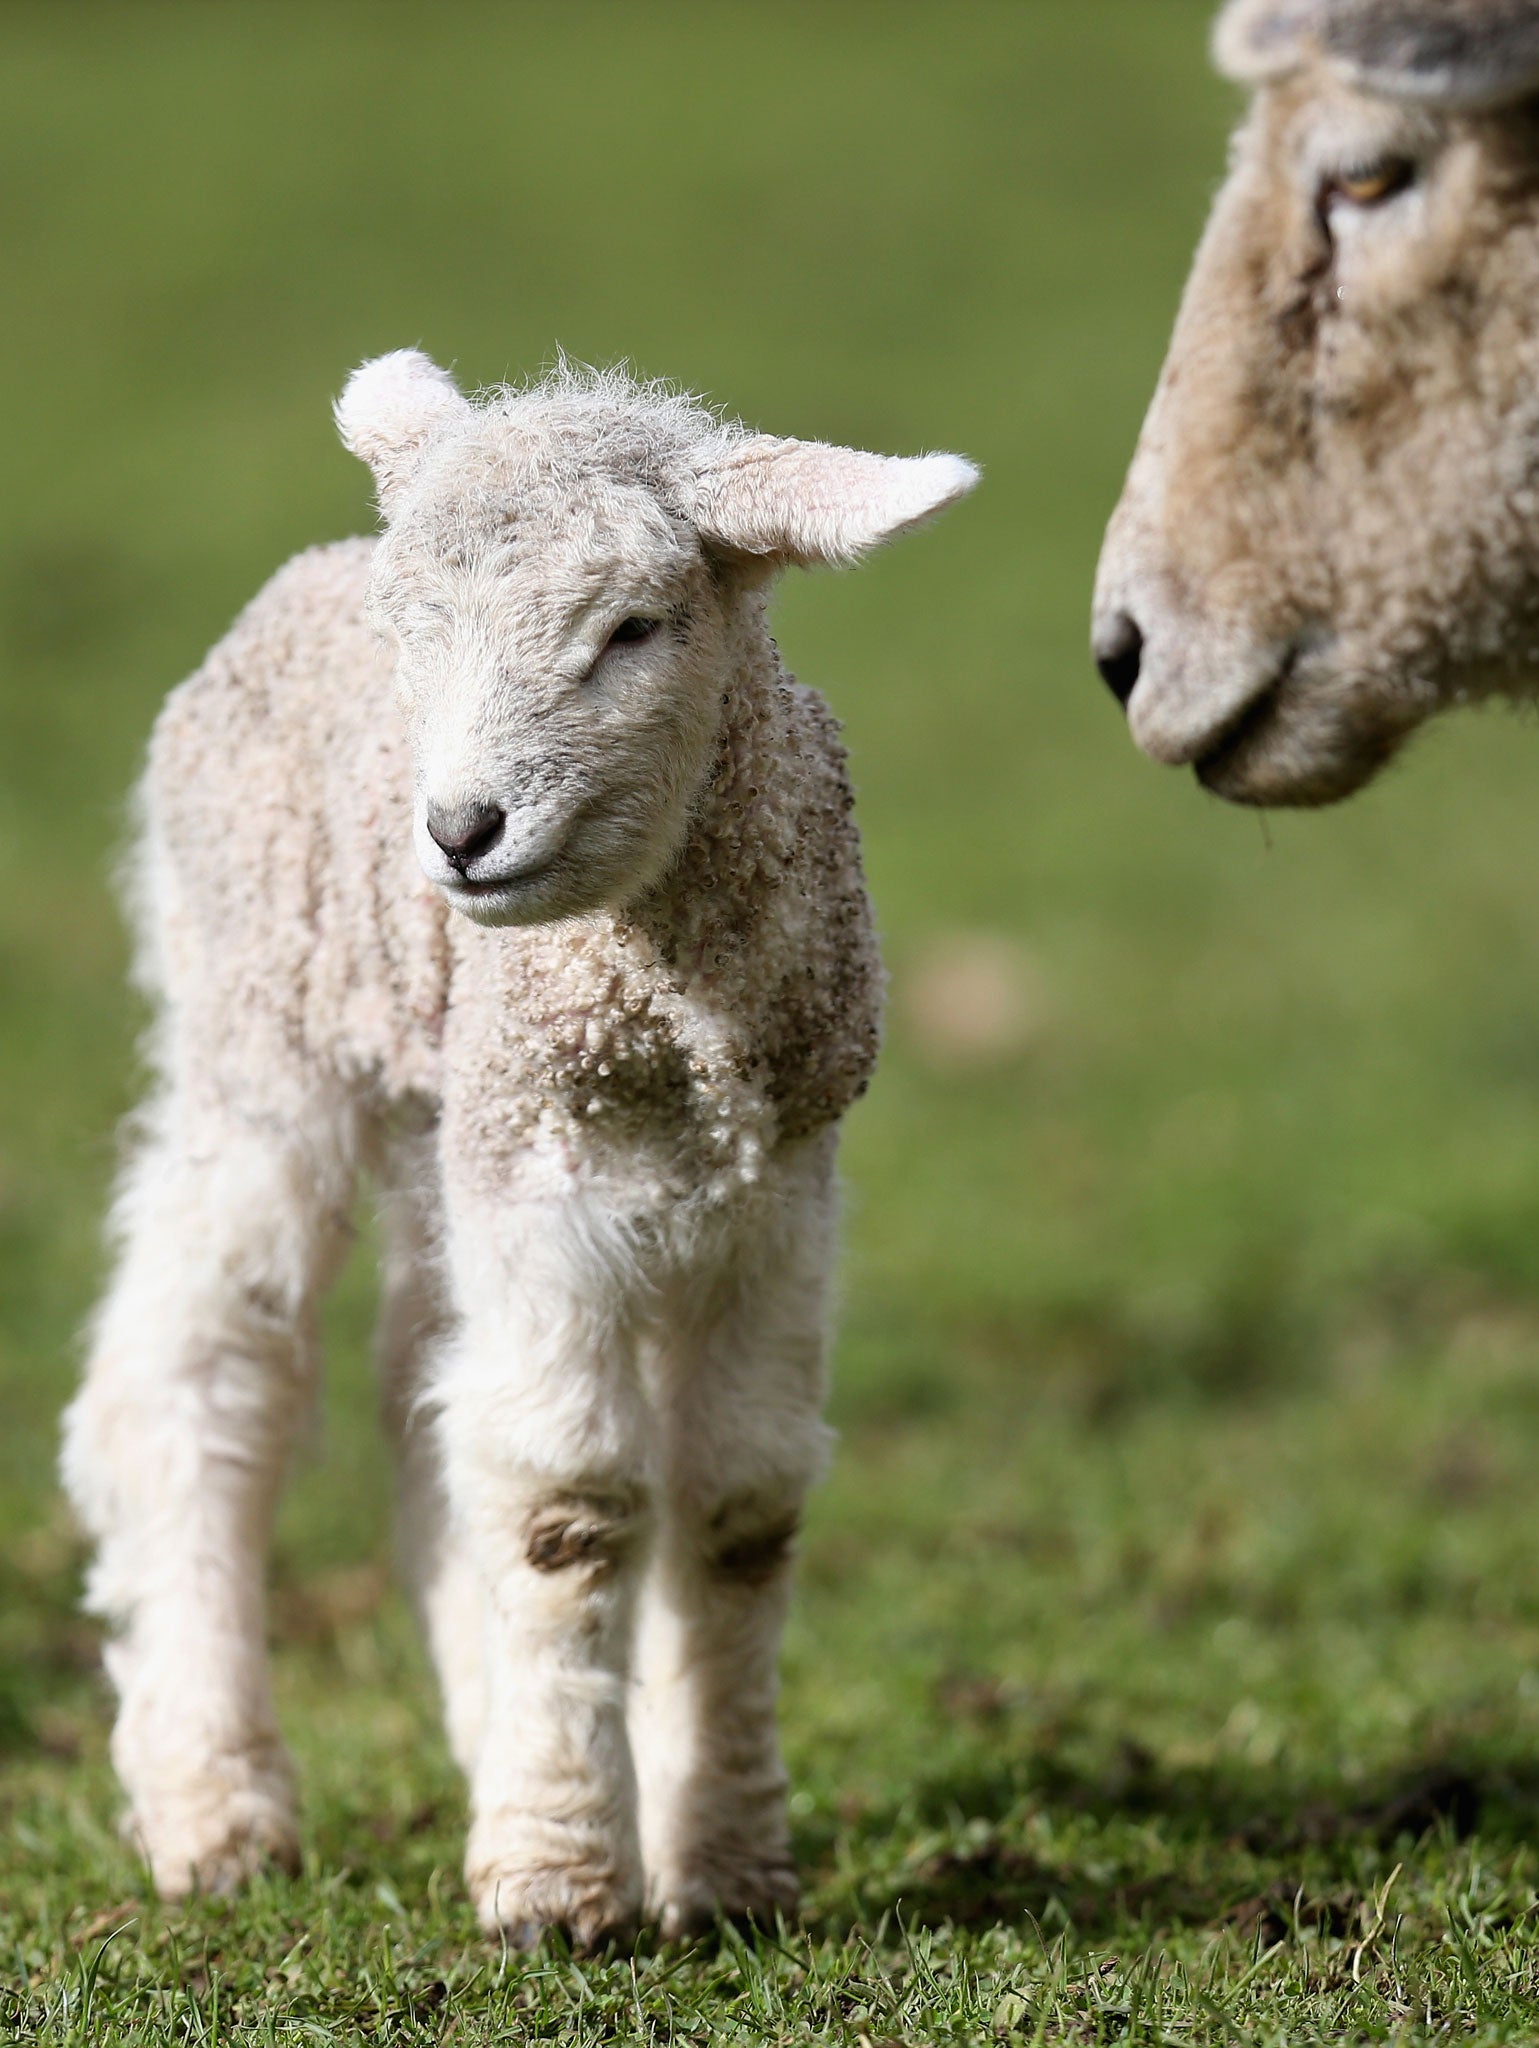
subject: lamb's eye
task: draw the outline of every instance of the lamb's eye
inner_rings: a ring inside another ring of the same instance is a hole
[[[634,615],[624,619],[612,632],[608,644],[634,644],[651,638],[661,627],[662,621],[658,618]]]
[[[1410,159],[1389,156],[1349,168],[1326,181],[1321,192],[1321,210],[1327,213],[1334,203],[1341,201],[1358,208],[1372,208],[1396,196],[1413,181],[1416,167]]]

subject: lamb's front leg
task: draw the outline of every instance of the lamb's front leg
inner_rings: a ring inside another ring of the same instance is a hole
[[[635,1594],[650,1522],[649,1424],[635,1381],[631,1341],[619,1288],[608,1289],[599,1259],[579,1273],[565,1255],[560,1216],[530,1205],[531,1227],[455,1231],[450,1237],[465,1322],[443,1364],[439,1388],[447,1494],[460,1540],[482,1575],[488,1593],[484,1721],[473,1771],[467,1879],[482,1925],[526,1947],[555,1927],[586,1948],[630,1933],[640,1913],[642,1885],[626,1715]]]
[[[786,1810],[787,1782],[776,1729],[779,1649],[789,1590],[791,1552],[802,1488],[787,1473],[769,1490],[749,1487],[675,1515],[647,1598],[642,1685],[634,1712],[650,1910],[670,1937],[697,1931],[719,1917],[768,1923],[795,1910],[799,1893]]]
[[[825,1463],[827,1432],[823,1425],[825,1300],[833,1247],[832,1146],[824,1141],[785,1163],[761,1227],[694,1303],[682,1299],[667,1441],[667,1480],[654,1568],[648,1577],[640,1636],[640,1684],[633,1715],[649,1905],[671,1936],[697,1929],[718,1916],[766,1921],[794,1909],[798,1896],[776,1722],[779,1647],[790,1591],[793,1545],[805,1493]]]

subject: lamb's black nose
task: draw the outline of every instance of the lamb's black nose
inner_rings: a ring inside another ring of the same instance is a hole
[[[1096,637],[1094,655],[1099,673],[1120,704],[1126,707],[1139,678],[1144,640],[1137,623],[1127,613],[1118,613]]]
[[[426,818],[428,832],[453,866],[462,871],[494,845],[501,835],[505,822],[505,811],[498,805],[462,806],[442,809],[429,805]]]

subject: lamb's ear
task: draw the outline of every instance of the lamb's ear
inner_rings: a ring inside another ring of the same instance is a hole
[[[1300,66],[1309,52],[1311,32],[1317,31],[1324,0],[1228,0],[1213,27],[1212,48],[1215,65],[1223,75],[1251,87],[1262,86]]]
[[[353,372],[333,410],[343,443],[370,466],[375,476],[381,510],[388,516],[393,501],[410,480],[423,446],[436,431],[469,413],[470,407],[449,374],[418,350],[404,349],[366,361]]]
[[[886,457],[821,443],[755,436],[726,449],[701,475],[695,520],[703,536],[718,547],[763,560],[766,566],[851,563],[873,547],[932,516],[970,491],[980,475],[971,463],[951,453],[909,458]]]
[[[1356,88],[1379,96],[1459,111],[1471,111],[1516,103],[1539,90],[1539,8],[1530,0],[1324,0],[1319,29],[1322,48],[1337,70]]]

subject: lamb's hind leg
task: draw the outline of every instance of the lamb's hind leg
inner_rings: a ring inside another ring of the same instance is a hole
[[[297,1089],[283,1116],[244,1114],[181,1089],[162,1099],[122,1182],[116,1214],[120,1261],[97,1320],[85,1381],[67,1416],[64,1471],[78,1513],[99,1544],[87,1598],[119,1630],[107,1660],[120,1697],[112,1754],[130,1801],[129,1826],[163,1895],[230,1888],[265,1858],[292,1863],[297,1851],[291,1773],[274,1721],[265,1654],[264,1558],[288,1446],[312,1382],[317,1301],[344,1248],[352,1183],[351,1125],[340,1102]]]
[[[377,1344],[384,1418],[397,1460],[397,1557],[438,1675],[450,1750],[467,1777],[474,1768],[484,1711],[485,1592],[478,1572],[449,1515],[442,1448],[435,1415],[424,1401],[435,1362],[453,1329],[438,1239],[441,1223],[434,1139],[430,1136],[395,1140],[387,1158],[381,1216],[384,1241],[382,1304]]]
[[[827,1280],[833,1249],[832,1135],[781,1161],[778,1200],[767,1200],[761,1228],[739,1246],[723,1270],[679,1301],[667,1439],[664,1505],[654,1566],[643,1596],[639,1688],[632,1715],[648,1902],[668,1935],[684,1934],[717,1916],[766,1920],[795,1908],[797,1892],[776,1723],[779,1645],[789,1596],[793,1542],[805,1493],[823,1465],[827,1433],[822,1423]]]

